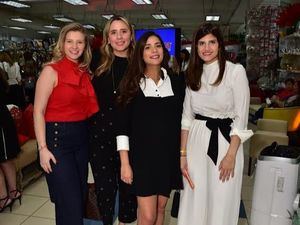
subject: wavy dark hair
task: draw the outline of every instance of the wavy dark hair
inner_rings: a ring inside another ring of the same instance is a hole
[[[223,37],[219,27],[215,25],[209,23],[201,24],[194,34],[192,44],[191,55],[189,65],[187,71],[187,76],[186,78],[188,87],[195,91],[199,90],[201,86],[201,79],[203,71],[203,67],[204,61],[199,57],[197,49],[198,41],[206,35],[211,34],[216,37],[219,45],[218,59],[219,65],[219,74],[216,80],[212,85],[219,85],[223,78],[226,62],[226,54]]]
[[[141,36],[137,43],[134,51],[133,56],[129,64],[127,71],[124,76],[120,84],[120,94],[118,98],[118,103],[122,106],[124,106],[131,102],[132,99],[137,95],[139,88],[140,80],[145,78],[144,74],[146,67],[143,57],[143,53],[148,39],[152,36],[154,36],[158,38],[163,48],[163,59],[161,65],[164,68],[169,72],[169,68],[168,64],[170,57],[169,53],[164,44],[164,43],[159,35],[152,31],[148,31]]]

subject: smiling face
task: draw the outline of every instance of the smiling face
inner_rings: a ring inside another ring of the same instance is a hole
[[[211,34],[208,34],[198,40],[197,46],[197,50],[199,57],[203,60],[205,64],[209,64],[217,60],[218,58],[219,48],[219,44],[216,37],[215,36]]]
[[[164,54],[163,53],[163,47],[161,42],[158,37],[154,36],[150,36],[147,40],[143,51],[143,59],[146,65],[149,66],[160,66],[162,62]]]
[[[132,35],[130,30],[128,26],[121,20],[116,20],[111,23],[108,34],[108,42],[111,46],[113,50],[114,55],[122,57],[127,57],[128,48],[130,44]]]
[[[64,51],[65,55],[68,59],[72,61],[77,62],[79,58],[82,54],[84,50],[86,45],[85,42],[85,37],[83,33],[79,31],[69,31],[66,35],[64,43]]]

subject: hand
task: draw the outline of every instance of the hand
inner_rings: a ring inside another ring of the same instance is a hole
[[[229,176],[234,177],[235,160],[235,156],[230,156],[226,155],[221,162],[219,166],[220,175],[219,178],[223,182],[228,181],[230,178],[231,177]]]
[[[49,174],[49,173],[53,171],[52,170],[50,162],[52,159],[52,161],[55,165],[57,162],[54,156],[48,149],[49,148],[43,148],[43,149],[39,151],[40,159],[40,164],[44,171]]]
[[[180,159],[180,165],[182,174],[188,173],[188,169],[187,158],[186,156],[181,156]]]
[[[130,165],[128,164],[124,164],[126,165],[121,165],[121,179],[124,183],[131,184],[132,184],[133,178],[133,173]]]

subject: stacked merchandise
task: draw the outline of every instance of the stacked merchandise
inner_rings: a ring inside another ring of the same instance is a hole
[[[282,56],[279,72],[280,72],[280,76],[279,77],[283,80],[289,77],[293,77],[299,80],[300,68],[300,21],[298,31],[285,37],[280,40],[280,46],[279,44],[280,52],[280,56]]]
[[[277,54],[278,38],[278,27],[277,23],[276,23],[280,8],[276,6],[263,6],[258,8],[252,9],[247,13],[246,46],[247,58],[247,65],[246,69],[250,79],[255,79],[263,77],[268,78],[265,80],[272,80],[276,69]],[[268,86],[272,86],[273,84],[264,83]]]
[[[281,60],[279,72],[280,72],[280,77],[282,80],[287,78],[292,77],[300,81],[300,21],[300,3],[295,3],[284,8],[280,14],[277,22],[280,28],[281,34],[279,45],[279,56],[282,57]]]

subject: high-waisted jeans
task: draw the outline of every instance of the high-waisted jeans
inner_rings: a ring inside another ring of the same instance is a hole
[[[46,178],[48,185],[51,200],[55,205],[56,221],[56,225],[83,225],[83,221],[85,201],[87,191],[88,139],[87,121],[81,121],[79,122],[46,122],[46,141],[48,148],[53,154],[57,161],[56,165],[51,162],[52,170],[51,174],[46,174]]]

